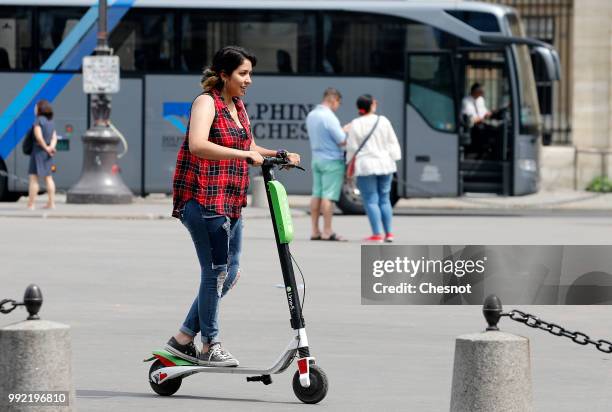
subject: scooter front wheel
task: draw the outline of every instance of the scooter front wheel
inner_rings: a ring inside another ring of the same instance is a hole
[[[170,396],[177,392],[180,387],[182,382],[182,378],[175,378],[167,380],[163,383],[159,384],[155,382],[151,379],[151,375],[158,369],[164,368],[164,365],[157,359],[151,366],[149,370],[149,382],[151,387],[158,395],[165,396]]]
[[[309,370],[310,386],[306,388],[300,384],[299,375],[299,371],[296,372],[293,378],[293,389],[295,394],[299,400],[307,404],[316,404],[325,398],[328,390],[328,380],[326,375],[323,370],[316,365],[310,365]]]

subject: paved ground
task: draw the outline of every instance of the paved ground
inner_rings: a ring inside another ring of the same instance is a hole
[[[593,215],[608,216],[612,214],[612,194],[599,194],[582,191],[559,191],[555,192],[542,192],[526,196],[508,197],[472,194],[456,198],[401,199],[395,207],[395,214],[402,215],[534,215],[545,216],[553,213],[559,215]],[[58,208],[50,211],[42,209],[46,196],[39,196],[36,211],[26,210],[26,199],[22,197],[17,203],[0,203],[0,217],[84,218],[119,219],[170,219],[171,198],[163,194],[152,194],[145,198],[134,197],[134,203],[127,205],[88,205],[66,204],[64,194],[58,194]],[[310,198],[306,196],[290,195],[289,200],[296,216],[303,216],[308,207]],[[268,217],[268,211],[263,208],[248,207],[243,210],[246,217]]]
[[[194,295],[197,284],[195,253],[184,229],[175,220],[67,219],[0,218],[0,297],[19,297],[29,282],[39,283],[46,299],[41,312],[46,319],[68,323],[72,328],[74,377],[79,411],[152,411],[212,409],[266,411],[307,410],[292,394],[289,372],[274,377],[274,385],[265,386],[234,376],[198,375],[187,378],[179,392],[170,399],[154,396],[146,381],[147,365],[140,362],[175,331]],[[365,217],[336,217],[336,230],[354,241],[343,244],[307,241],[309,220],[304,214],[295,217],[296,239],[291,248],[306,277],[307,291],[305,315],[312,351],[330,378],[330,394],[317,408],[325,410],[389,410],[446,411],[449,406],[455,336],[484,329],[480,307],[360,306],[359,240],[367,231]],[[223,303],[222,322],[224,343],[246,365],[269,366],[285,346],[290,335],[283,291],[275,286],[281,281],[269,220],[252,217],[246,219],[243,262],[244,272],[238,286]],[[399,244],[610,244],[611,219],[589,213],[587,217],[551,215],[544,216],[398,216],[395,221]],[[504,320],[501,329],[531,338],[535,407],[537,411],[573,412],[581,410],[604,412],[612,405],[610,355]],[[604,306],[528,306],[523,309],[570,328],[579,329],[596,338],[612,338],[609,326],[612,308]],[[0,326],[25,318],[23,309],[0,317]]]

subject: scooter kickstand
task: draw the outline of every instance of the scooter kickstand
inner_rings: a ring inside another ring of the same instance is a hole
[[[246,377],[247,382],[254,382],[261,381],[264,385],[268,385],[272,383],[273,382],[270,375],[262,375],[260,376]]]

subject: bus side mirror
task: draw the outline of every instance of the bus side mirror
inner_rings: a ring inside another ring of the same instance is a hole
[[[540,46],[532,47],[532,57],[534,66],[542,68],[538,71],[536,80],[548,82],[559,81],[561,77],[561,69],[559,56],[556,50]]]

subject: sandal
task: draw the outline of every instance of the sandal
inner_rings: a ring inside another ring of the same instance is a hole
[[[316,235],[318,236],[311,236],[310,239],[311,241],[322,240],[321,235]]]
[[[335,233],[332,233],[329,238],[321,238],[321,240],[326,241],[335,241],[344,242],[348,241],[348,240],[340,236]]]

